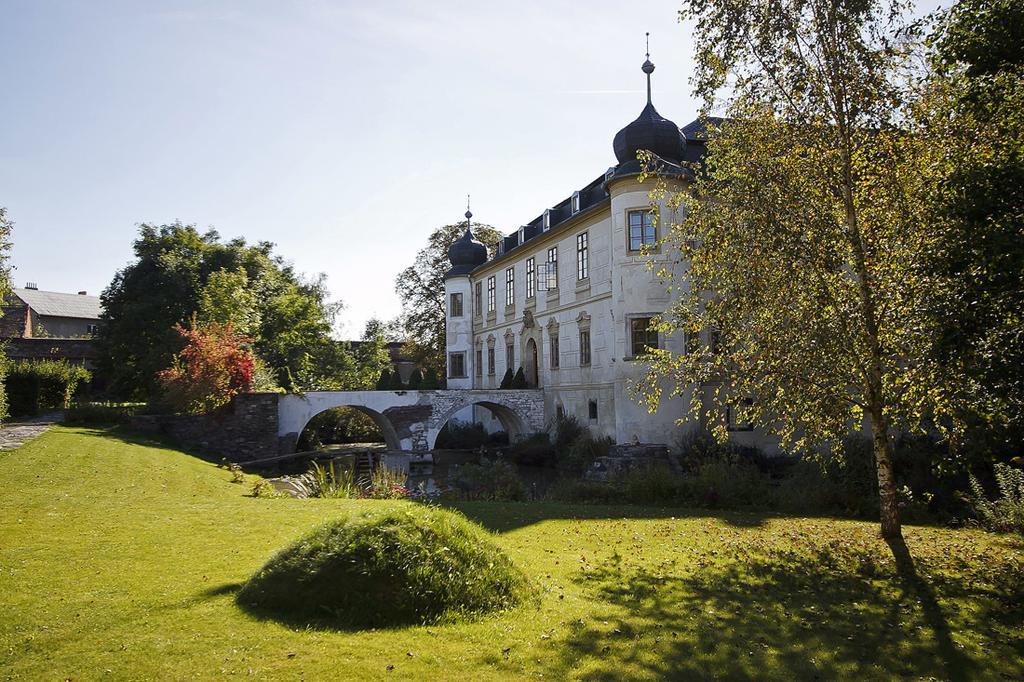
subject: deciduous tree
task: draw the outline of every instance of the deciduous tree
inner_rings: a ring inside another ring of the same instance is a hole
[[[912,170],[919,141],[897,128],[906,103],[901,85],[908,63],[901,4],[869,0],[687,0],[682,15],[696,22],[697,66],[695,89],[710,108],[722,93],[728,118],[719,125],[709,119],[708,157],[691,190],[670,197],[670,204],[685,208],[682,222],[668,226],[666,240],[685,256],[676,269],[663,271],[679,298],[662,319],[661,331],[703,337],[705,344],[686,353],[656,352],[644,390],[652,406],[661,398],[661,377],[671,377],[674,392],[688,396],[695,412],[706,410],[713,423],[724,425],[728,408],[778,434],[784,445],[796,449],[824,442],[838,444],[849,429],[869,424],[877,468],[883,536],[901,537],[891,429],[898,424],[915,424],[927,409],[920,400],[928,391],[907,392],[919,356],[911,312],[918,286],[913,273],[928,230],[909,198],[920,195],[921,176]]]
[[[143,225],[134,244],[135,260],[117,273],[102,295],[104,321],[99,334],[101,373],[109,379],[111,391],[118,397],[145,399],[159,392],[155,373],[167,367],[184,342],[174,325],[185,325],[197,312],[203,319],[247,326],[257,355],[268,365],[281,385],[292,387],[298,376],[308,380],[334,371],[330,361],[333,352],[332,325],[341,304],[329,302],[323,276],[307,281],[279,256],[273,255],[273,245],[265,241],[251,245],[240,239],[223,242],[214,230],[202,234],[193,226],[177,223],[163,226]]]
[[[965,454],[989,454],[1004,460],[1019,454],[1024,432],[1024,4],[1015,0],[962,0],[940,16],[932,38],[931,74],[916,110],[919,131],[932,145],[931,165],[939,169],[924,205],[931,211],[931,229],[934,235],[923,273],[934,284],[927,305],[927,322],[933,325],[935,367],[949,378],[948,400],[954,427],[964,432],[955,444]]]
[[[465,223],[441,226],[432,232],[425,247],[418,252],[414,264],[402,271],[396,279],[395,288],[403,308],[398,322],[405,335],[407,343],[407,352],[416,364],[425,370],[430,369],[441,375],[445,373],[445,275],[451,267],[447,252],[452,243],[461,237],[466,228]],[[487,224],[474,224],[472,228],[475,238],[486,245],[491,254],[502,237],[500,232]]]

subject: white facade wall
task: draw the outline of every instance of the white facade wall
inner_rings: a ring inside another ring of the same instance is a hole
[[[653,317],[667,310],[671,301],[666,283],[660,282],[648,264],[650,257],[628,250],[628,211],[650,209],[652,182],[641,183],[633,176],[610,181],[609,198],[528,241],[524,245],[477,268],[470,277],[449,280],[446,291],[465,291],[465,301],[472,301],[475,284],[480,283],[482,310],[460,320],[449,318],[449,352],[466,350],[469,379],[449,381],[449,387],[497,388],[508,366],[506,346],[512,344],[514,357],[512,370],[529,367],[534,347],[538,350],[538,386],[544,389],[546,411],[549,424],[560,410],[588,426],[595,435],[609,436],[619,443],[637,442],[675,444],[684,432],[699,425],[687,417],[688,396],[664,399],[655,415],[638,403],[632,387],[646,373],[644,364],[633,359],[629,321],[634,317]],[[546,261],[549,247],[558,248],[558,288],[552,292],[537,291],[534,297],[526,298],[527,259],[533,257],[537,266]],[[577,279],[577,235],[584,232],[588,235],[589,277]],[[587,366],[580,363],[580,330],[590,331],[591,361]],[[740,433],[736,440],[770,449],[774,445],[758,433]],[[494,431],[501,427],[485,408],[476,407],[473,418]],[[506,306],[506,268],[514,268],[514,305]],[[683,338],[661,336],[659,346],[683,353]],[[487,279],[495,277],[495,312],[487,313]],[[658,239],[662,236],[662,225],[678,219],[663,205],[659,207]],[[552,367],[551,337],[558,335],[558,367]],[[488,371],[488,350],[494,348],[494,373]],[[654,253],[654,260],[668,260],[672,254]],[[477,350],[482,364],[477,372]]]

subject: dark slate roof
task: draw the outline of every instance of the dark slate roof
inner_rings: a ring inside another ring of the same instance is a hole
[[[565,198],[550,209],[550,225],[549,232],[554,230],[569,219],[588,213],[609,199],[606,183],[610,178],[639,174],[642,170],[639,161],[632,159],[611,168],[580,190],[580,205],[578,213],[572,214],[572,197]],[[706,153],[706,132],[702,121],[698,119],[679,129],[686,139],[682,166],[670,161],[662,161],[660,165],[663,171],[669,174],[692,178],[692,172],[687,165],[699,162]],[[499,259],[522,246],[537,236],[543,234],[543,213],[519,229],[503,238],[496,253],[485,263],[477,267],[484,267],[489,263]],[[716,125],[724,119],[715,117],[708,117]]]
[[[85,319],[99,319],[102,312],[100,297],[94,296],[44,291],[34,289],[14,288],[13,293],[30,307],[37,314],[43,316],[63,317]]]

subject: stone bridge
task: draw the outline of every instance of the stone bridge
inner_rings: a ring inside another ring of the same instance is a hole
[[[512,441],[545,430],[544,398],[542,390],[486,390],[456,389],[427,391],[361,391],[315,392],[281,395],[278,400],[277,430],[279,453],[284,454],[294,452],[299,435],[312,417],[328,409],[339,407],[351,407],[368,415],[379,428],[389,449],[423,453],[433,448],[438,434],[448,420],[462,410],[475,405],[483,406],[494,414]]]

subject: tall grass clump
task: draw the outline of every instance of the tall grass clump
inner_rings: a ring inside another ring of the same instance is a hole
[[[530,599],[532,591],[525,575],[488,536],[487,532],[456,512],[421,506],[407,506],[397,509],[352,516],[323,525],[271,558],[241,589],[236,599],[243,608],[293,624],[315,624],[346,628],[379,627],[446,622],[519,606]]]
[[[1024,471],[1002,463],[994,463],[994,474],[998,495],[993,501],[989,499],[982,485],[974,475],[970,475],[971,503],[976,515],[983,526],[990,530],[1000,532],[1016,532],[1024,534]]]
[[[377,464],[372,473],[368,492],[370,497],[374,499],[402,499],[408,496],[409,492],[406,486],[408,479],[408,474],[399,470],[390,468],[382,461]]]
[[[339,464],[332,460],[325,465],[314,462],[310,470],[294,479],[293,484],[303,492],[305,497],[334,498],[355,498],[361,496],[361,490],[356,480],[355,473],[352,467]]]

